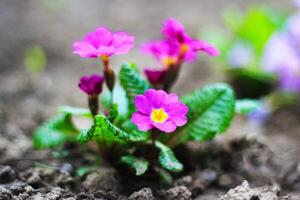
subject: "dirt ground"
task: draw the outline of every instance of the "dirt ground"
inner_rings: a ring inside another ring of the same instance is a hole
[[[104,167],[85,177],[79,178],[74,175],[74,168],[82,163],[91,163],[90,159],[75,151],[72,158],[80,157],[80,161],[75,161],[69,158],[54,159],[48,151],[39,152],[33,151],[31,145],[31,138],[34,128],[47,118],[55,113],[57,106],[61,105],[86,106],[86,99],[77,87],[78,78],[84,74],[89,74],[101,69],[99,63],[94,60],[83,59],[71,54],[71,47],[73,42],[98,26],[107,26],[114,30],[125,30],[136,36],[136,47],[130,54],[113,58],[113,65],[116,69],[124,60],[136,61],[140,68],[158,65],[152,59],[139,53],[137,48],[142,42],[159,38],[161,21],[169,17],[177,18],[185,24],[188,32],[196,34],[206,25],[217,25],[222,27],[221,10],[229,6],[236,6],[245,9],[250,5],[262,1],[226,0],[158,0],[154,1],[138,0],[97,0],[81,1],[61,0],[59,4],[44,0],[0,0],[0,150],[0,199],[125,199],[131,195],[130,199],[190,199],[218,199],[220,194],[224,194],[230,189],[240,185],[233,193],[237,193],[241,190],[249,190],[249,198],[258,199],[257,194],[267,193],[278,199],[300,199],[300,169],[299,159],[300,147],[300,126],[299,121],[300,111],[299,107],[277,111],[263,129],[254,129],[241,118],[237,118],[227,134],[217,138],[213,143],[205,143],[200,145],[190,144],[186,151],[192,157],[186,163],[197,161],[197,166],[191,166],[189,170],[177,177],[175,182],[167,188],[157,185],[157,181],[149,178],[137,179],[126,173],[120,174],[113,169]],[[185,91],[189,91],[206,83],[220,80],[220,76],[213,73],[208,63],[209,59],[204,56],[199,62],[185,67],[175,88],[175,92],[181,94]],[[47,65],[45,71],[40,74],[33,74],[26,71],[23,61],[25,50],[35,44],[43,47],[47,56]],[[264,4],[288,10],[294,10],[290,1],[264,0]],[[49,165],[54,168],[37,167],[35,161]],[[234,199],[230,192],[222,199]],[[244,141],[244,137],[255,138],[255,141]],[[272,188],[257,188],[268,184]],[[244,180],[248,181],[252,189],[248,187],[246,182],[241,185]]]

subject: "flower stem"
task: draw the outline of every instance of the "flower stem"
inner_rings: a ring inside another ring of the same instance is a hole
[[[93,95],[89,95],[88,98],[88,100],[89,108],[93,116],[96,116],[98,113],[99,108],[98,95],[94,94]]]
[[[184,53],[181,53],[178,57],[177,62],[174,64],[170,64],[172,65],[168,66],[165,78],[163,82],[163,90],[166,90],[164,91],[169,92],[173,86],[174,84],[177,80],[178,79],[181,67],[184,57]]]
[[[115,82],[116,76],[115,78],[115,74],[112,68],[109,63],[109,59],[107,58],[108,59],[103,59],[103,64],[104,68],[103,70],[106,84],[111,93],[112,94]]]
[[[156,160],[156,140],[159,136],[160,132],[159,131],[155,129],[155,130],[152,131],[151,138],[151,146],[150,157],[150,161],[152,164],[153,165],[155,164]]]

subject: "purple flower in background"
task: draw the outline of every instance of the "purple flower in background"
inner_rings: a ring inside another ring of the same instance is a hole
[[[288,35],[284,33],[275,33],[268,42],[265,48],[265,51],[263,57],[262,63],[265,70],[271,72],[280,72],[282,68],[287,68],[292,70],[296,69],[300,67],[300,59],[297,51],[293,46]]]
[[[156,128],[164,132],[169,133],[174,132],[178,126],[184,126],[187,122],[186,114],[188,113],[188,108],[184,103],[180,102],[178,96],[174,94],[168,94],[162,90],[148,89],[144,95],[137,95],[135,99],[135,104],[137,111],[133,114],[131,119],[133,123],[137,125],[138,129],[142,131],[148,131],[152,129],[152,128]]]
[[[165,69],[160,69],[158,70],[146,68],[144,71],[145,74],[148,80],[153,86],[157,86],[162,85],[167,72]]]
[[[294,0],[295,5],[300,8],[300,0]]]
[[[201,40],[197,40],[190,37],[186,32],[183,25],[179,22],[173,18],[169,18],[169,19],[165,21],[163,25],[162,32],[165,36],[167,40],[179,46],[180,53],[184,56],[184,60],[187,61],[193,61],[197,58],[196,57],[198,51],[202,51],[206,53],[211,56],[215,56],[219,55],[219,53],[217,49],[205,42]]]
[[[108,59],[109,56],[116,54],[124,54],[128,53],[130,49],[134,46],[134,36],[130,36],[125,32],[116,32],[114,33],[106,28],[100,27],[95,30],[95,31],[90,33],[85,36],[83,40],[75,42],[73,45],[73,54],[77,54],[81,57],[86,58],[95,58],[100,57],[103,59]]]
[[[230,66],[233,67],[237,68],[249,66],[252,62],[254,59],[254,52],[250,45],[248,45],[242,42],[236,42],[230,50],[228,54],[228,58]]]
[[[248,117],[251,122],[255,124],[260,125],[264,124],[270,116],[271,112],[271,110],[268,105],[267,103],[263,103],[260,107],[249,114]]]
[[[90,76],[82,76],[78,85],[80,89],[84,92],[89,95],[99,95],[102,91],[103,87],[104,77],[101,75],[94,74]]]
[[[284,90],[291,91],[300,91],[300,85],[299,87],[300,77],[300,53],[298,49],[294,46],[292,38],[286,33],[275,33],[271,38],[267,44],[265,50],[262,62],[264,68],[267,71],[277,74],[278,78],[279,78],[280,88]]]
[[[150,54],[152,55],[160,62],[165,66],[167,67],[167,66],[175,64],[177,62],[179,54],[179,51],[178,46],[175,45],[170,43],[170,42],[163,40],[159,41],[158,41],[146,43],[141,46],[140,50],[144,53]]]
[[[282,68],[279,74],[279,78],[280,84],[281,89],[285,91],[296,92],[300,92],[300,66],[299,69],[295,70],[291,70],[287,68]]]
[[[300,13],[297,14],[289,18],[287,24],[287,29],[288,33],[293,41],[295,41],[297,47],[300,48]],[[300,6],[300,2],[299,0],[299,4]]]

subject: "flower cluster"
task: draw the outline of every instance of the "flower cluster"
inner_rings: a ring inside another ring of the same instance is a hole
[[[265,70],[269,72],[274,73],[278,76],[279,80],[280,88],[285,91],[300,92],[300,49],[299,51],[300,43],[300,33],[299,29],[300,25],[300,14],[295,15],[288,19],[286,30],[280,32],[276,32],[270,39],[265,47],[265,51],[263,57],[262,64]]]
[[[162,34],[164,35],[164,39],[157,41],[149,42],[142,45],[140,49],[143,53],[146,53],[154,56],[160,63],[163,67],[163,69],[159,69],[157,73],[156,72],[157,78],[153,79],[154,73],[154,70],[148,69],[145,70],[145,73],[149,81],[157,88],[163,88],[166,90],[170,89],[164,85],[171,85],[170,82],[174,82],[176,80],[177,76],[180,66],[183,62],[192,62],[196,60],[197,56],[197,52],[201,51],[206,53],[211,56],[217,56],[219,53],[217,49],[205,42],[201,40],[194,39],[187,34],[183,25],[179,22],[172,18],[170,18],[164,22],[162,30]],[[165,80],[168,73],[175,70],[175,74],[173,74],[174,80],[171,79]],[[162,71],[166,71],[163,73],[164,77],[162,77]],[[146,73],[150,71],[153,73]],[[157,81],[159,79],[160,83]]]
[[[79,84],[79,88],[89,96],[89,106],[91,111],[95,116],[98,112],[98,95],[102,92],[103,84],[104,79],[107,86],[112,93],[115,83],[115,74],[112,68],[109,63],[109,57],[113,55],[124,54],[128,53],[131,48],[133,48],[135,38],[125,32],[117,32],[113,33],[108,29],[103,27],[99,27],[93,32],[89,33],[80,41],[75,42],[73,45],[73,53],[78,55],[83,58],[99,58],[102,60],[104,68],[103,70],[104,76],[100,75],[93,75],[90,77],[85,76],[81,77]]]

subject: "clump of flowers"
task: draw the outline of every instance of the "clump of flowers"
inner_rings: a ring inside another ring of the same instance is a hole
[[[163,33],[164,39],[158,41],[154,41],[143,44],[140,49],[143,53],[149,54],[155,57],[159,62],[162,66],[162,69],[155,70],[146,68],[145,73],[149,81],[154,83],[155,88],[160,89],[160,88],[168,91],[176,81],[179,73],[180,73],[181,65],[186,62],[192,62],[196,60],[198,52],[204,52],[211,56],[216,56],[219,54],[218,50],[204,41],[196,39],[194,39],[187,34],[183,25],[179,22],[172,18],[170,18],[164,22],[161,32]],[[156,78],[153,82],[154,73]]]
[[[183,170],[183,166],[171,149],[189,141],[203,141],[212,139],[218,134],[223,133],[229,126],[235,112],[247,112],[252,109],[246,104],[240,104],[237,108],[233,91],[227,84],[221,83],[208,85],[189,94],[179,97],[174,93],[170,92],[174,83],[179,75],[182,64],[186,62],[195,61],[197,52],[204,52],[212,56],[218,55],[218,51],[212,46],[201,40],[194,39],[187,34],[182,24],[173,19],[169,19],[164,22],[162,30],[164,36],[163,40],[142,45],[142,50],[153,55],[159,61],[162,66],[160,70],[145,69],[146,80],[140,73],[134,63],[123,63],[118,76],[122,89],[118,88],[115,84],[116,79],[114,68],[109,65],[110,56],[127,53],[133,47],[134,37],[124,32],[118,32],[114,33],[105,28],[97,28],[95,32],[89,33],[83,40],[73,43],[74,53],[84,58],[99,58],[103,64],[103,75],[97,74],[81,77],[78,86],[87,96],[89,109],[66,106],[60,107],[58,115],[50,119],[37,129],[34,136],[34,144],[37,149],[54,148],[62,145],[67,142],[77,141],[82,144],[88,144],[94,148],[96,143],[99,153],[104,162],[120,167],[120,163],[134,170],[136,175],[142,175],[150,168],[158,173],[169,171],[174,172],[179,172]],[[77,127],[73,122],[73,117],[83,117],[91,120],[92,125],[83,129]],[[106,98],[102,91],[104,81],[111,92],[111,98]],[[122,108],[126,112],[119,112]]]
[[[131,48],[133,48],[135,38],[125,32],[118,32],[112,33],[109,29],[102,27],[98,27],[95,31],[90,33],[85,36],[83,40],[75,42],[73,45],[73,49],[74,49],[73,53],[78,55],[83,58],[98,58],[102,60],[104,68],[103,69],[104,74],[106,83],[110,91],[112,91],[115,83],[115,75],[113,70],[110,65],[110,57],[113,55],[124,54],[128,53]]]

